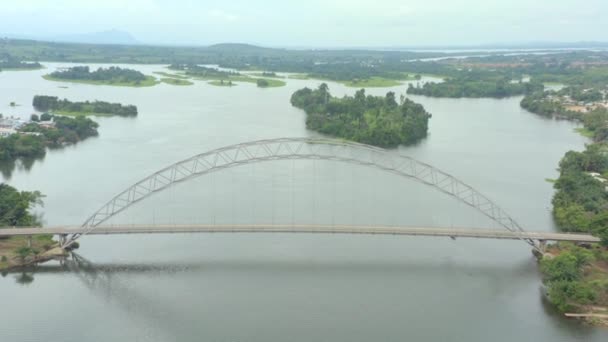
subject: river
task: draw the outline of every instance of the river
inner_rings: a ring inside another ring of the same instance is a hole
[[[85,261],[69,270],[49,262],[27,276],[11,272],[0,279],[0,341],[376,341],[607,341],[608,330],[586,327],[555,314],[541,299],[541,280],[529,247],[522,242],[382,236],[205,234],[196,235],[112,236],[82,238],[79,254]],[[211,86],[200,80],[188,88],[162,84],[151,88],[129,88],[48,82],[39,76],[67,64],[47,63],[47,70],[0,73],[0,114],[28,116],[33,110],[30,104],[35,94],[55,95],[73,100],[101,100],[138,105],[138,118],[98,118],[100,136],[64,149],[51,151],[28,169],[20,167],[2,179],[21,190],[40,190],[45,194],[44,221],[46,225],[77,225],[118,192],[147,175],[181,159],[224,145],[259,139],[316,135],[305,129],[304,113],[288,104],[291,93],[304,86],[316,87],[320,82],[312,80],[288,80],[285,88],[260,89],[249,83],[230,88]],[[243,166],[194,179],[151,197],[114,218],[111,223],[356,223],[499,228],[472,209],[423,185],[375,170],[320,161],[285,161]],[[538,117],[519,108],[520,97],[505,99],[440,99],[410,96],[433,114],[428,138],[416,145],[395,150],[443,169],[490,197],[529,230],[555,231],[550,212],[553,187],[545,178],[556,178],[558,160],[570,149],[582,150],[586,140],[572,131],[575,124]],[[333,95],[353,94],[357,90],[329,82]],[[147,73],[163,70],[162,66],[131,66]],[[370,89],[367,93],[384,95],[388,89]],[[389,90],[405,94],[405,84]],[[11,100],[22,106],[9,107]]]

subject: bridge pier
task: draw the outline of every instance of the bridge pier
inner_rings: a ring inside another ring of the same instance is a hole
[[[546,240],[539,240],[539,244],[538,246],[541,253],[544,254],[546,252],[547,242]]]
[[[67,235],[63,234],[61,235],[59,235],[59,240],[60,246],[64,246],[67,240]]]
[[[537,240],[538,244],[537,242],[535,249],[534,247],[533,251],[532,251],[535,257],[539,260],[541,260],[544,256],[546,252],[547,242],[547,240]]]

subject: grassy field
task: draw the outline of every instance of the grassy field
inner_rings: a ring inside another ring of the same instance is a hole
[[[368,87],[389,87],[398,86],[402,84],[401,82],[396,80],[377,77],[373,77],[369,79],[357,80],[344,82],[340,82],[349,87],[365,88]]]
[[[268,78],[285,79],[286,77],[286,76],[278,74],[274,75],[276,76],[268,75],[264,75],[264,72],[253,72],[255,73],[250,73],[249,75],[262,78]]]
[[[230,83],[227,81],[218,80],[214,80],[207,83],[214,86],[228,87],[232,87],[238,85],[233,82],[234,83]]]
[[[155,74],[169,78],[182,79],[188,79],[191,78],[185,75],[174,73],[160,72],[156,71],[158,72],[152,72]]]
[[[291,79],[302,80],[307,80],[311,78],[308,75],[304,74],[291,74],[290,76],[289,74],[287,78]]]
[[[588,138],[592,138],[594,137],[594,133],[591,131],[583,127],[578,127],[580,128],[574,128],[574,131],[579,134],[583,136]]]
[[[161,82],[164,83],[172,85],[181,86],[186,86],[193,85],[194,83],[190,81],[185,79],[167,78],[161,78]]]
[[[221,79],[215,79],[211,78],[207,79],[209,84],[219,86],[228,86],[227,82],[232,81],[233,85],[237,82],[241,82],[257,84],[257,81],[260,79],[266,80],[268,82],[268,86],[263,88],[281,87],[286,85],[286,82],[282,81],[283,80],[275,79],[257,78],[245,76],[232,76],[227,78]],[[194,79],[199,79],[198,77]]]
[[[120,86],[129,87],[148,87],[156,85],[160,83],[155,77],[151,76],[146,76],[146,80],[142,82],[138,83],[134,82],[116,82],[104,81],[86,80],[82,80],[62,79],[53,77],[48,75],[41,76],[46,80],[58,82],[76,83],[96,85]]]
[[[5,239],[0,239],[0,270],[1,270],[18,265],[23,262],[23,258],[32,257],[52,248],[56,244],[51,235],[45,235],[41,236],[32,237],[32,244],[31,248],[28,248],[27,237],[12,237]]]
[[[267,86],[259,87],[261,88],[265,88],[282,87],[286,85],[286,82],[283,81],[278,79],[274,79],[258,78],[264,80],[269,83],[268,84]],[[253,82],[251,83],[256,83],[257,85],[257,80],[259,79],[252,79]]]

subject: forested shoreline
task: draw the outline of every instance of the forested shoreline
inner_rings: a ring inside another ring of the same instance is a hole
[[[599,237],[602,241],[600,245],[580,246],[569,243],[561,243],[548,247],[547,254],[541,261],[541,266],[549,300],[562,312],[593,312],[595,306],[608,306],[608,271],[605,267],[608,263],[608,128],[608,110],[597,110],[578,118],[583,120],[585,128],[591,133],[594,143],[587,145],[583,152],[568,151],[559,163],[559,176],[554,185],[556,191],[552,200],[554,221],[562,231],[590,233]]]
[[[506,76],[494,75],[487,75],[487,73],[466,72],[461,74],[456,77],[447,78],[442,83],[431,82],[427,82],[421,85],[415,85],[410,84],[407,91],[408,94],[421,95],[436,97],[461,98],[480,98],[484,97],[501,98],[533,93],[533,92],[542,91],[544,87],[542,83],[534,82],[525,82],[521,81],[515,82]]]

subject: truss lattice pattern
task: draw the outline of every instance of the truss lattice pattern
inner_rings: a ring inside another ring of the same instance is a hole
[[[518,223],[493,202],[470,186],[450,175],[434,167],[411,158],[371,146],[338,140],[319,138],[280,138],[282,139],[263,140],[243,143],[221,148],[197,155],[169,166],[145,178],[118,194],[85,221],[82,227],[87,228],[84,233],[75,235],[66,240],[64,246],[68,246],[81,236],[86,234],[113,216],[123,211],[135,203],[178,182],[183,182],[198,176],[236,166],[267,161],[298,159],[337,161],[371,167],[412,179],[436,189],[477,210],[511,232],[519,233],[524,231]],[[535,242],[523,237],[521,239],[536,248]]]

